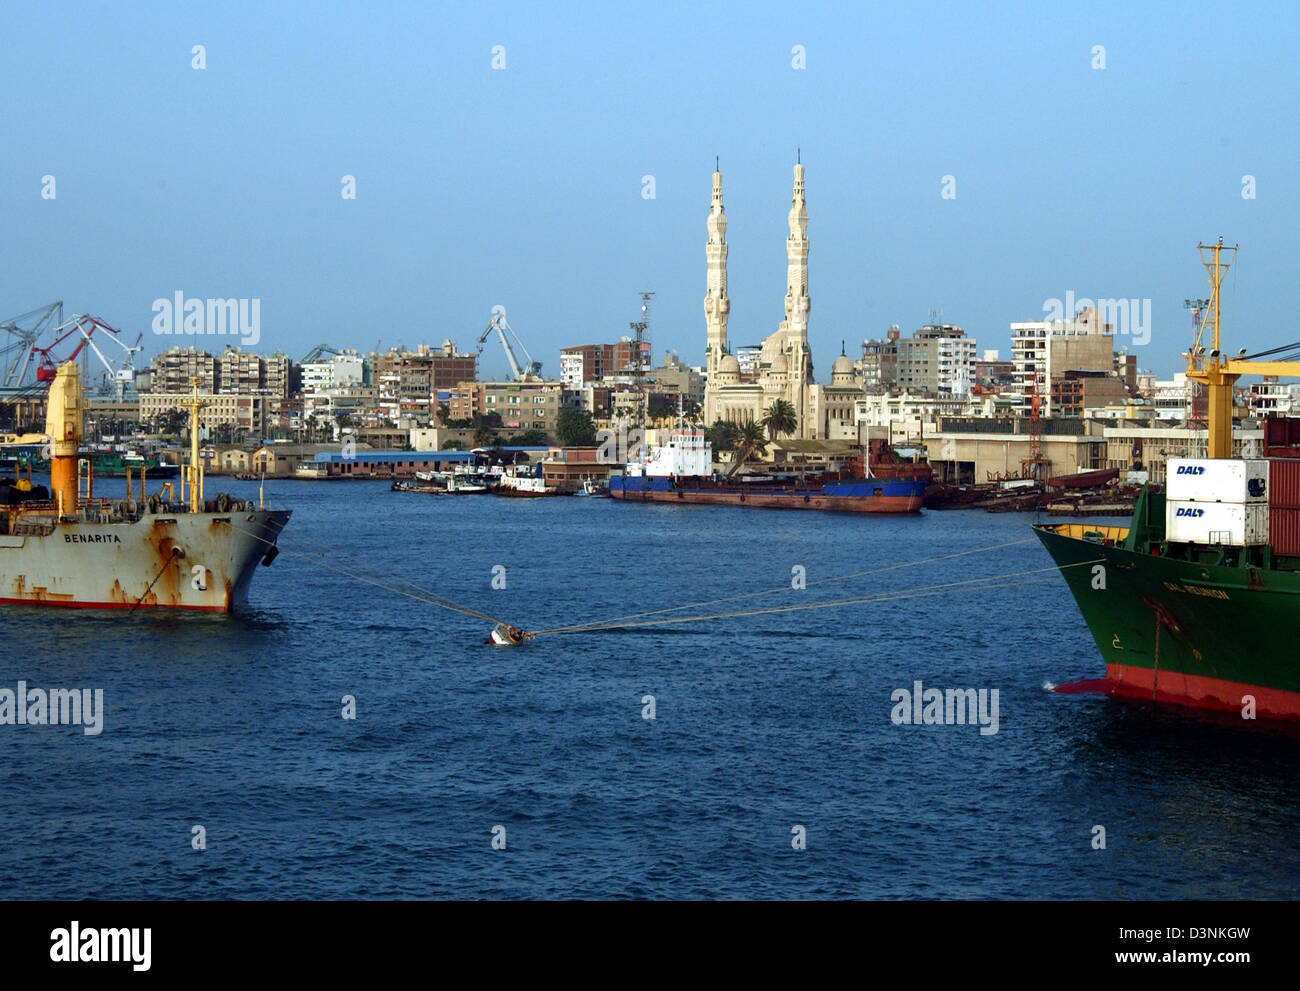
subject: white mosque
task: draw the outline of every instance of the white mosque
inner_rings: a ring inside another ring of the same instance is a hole
[[[835,359],[829,386],[814,383],[807,333],[809,313],[807,216],[804,189],[804,167],[798,162],[794,167],[794,182],[787,243],[787,288],[784,307],[785,317],[774,333],[763,340],[756,379],[742,382],[739,362],[726,346],[728,321],[726,217],[722,202],[721,171],[713,172],[712,202],[707,225],[707,293],[705,298],[707,379],[703,421],[709,425],[720,419],[741,423],[759,420],[778,398],[791,403],[799,422],[794,438],[856,440],[855,400],[864,393],[851,360],[843,354]]]

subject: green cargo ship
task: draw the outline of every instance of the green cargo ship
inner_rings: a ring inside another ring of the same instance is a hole
[[[1264,458],[1232,458],[1232,387],[1240,375],[1300,376],[1300,362],[1255,360],[1285,351],[1300,352],[1299,344],[1224,360],[1219,342],[1219,287],[1229,264],[1222,255],[1237,250],[1218,245],[1198,245],[1213,288],[1208,315],[1186,357],[1189,379],[1205,384],[1208,400],[1207,458],[1170,460],[1166,494],[1143,488],[1128,527],[1076,523],[1034,526],[1035,533],[1059,567],[1105,662],[1105,678],[1073,687],[1097,688],[1115,696],[1241,713],[1246,718],[1300,719],[1300,664],[1286,640],[1300,625],[1300,434],[1300,420],[1266,420]],[[1207,325],[1213,329],[1212,348],[1201,344]]]
[[[1223,710],[1239,710],[1265,718],[1300,718],[1300,665],[1282,640],[1300,617],[1300,559],[1276,557],[1268,546],[1201,546],[1165,540],[1165,496],[1143,490],[1129,527],[1109,527],[1078,523],[1034,526],[1035,532],[1060,569],[1106,662],[1105,679],[1096,687],[1118,696]]]

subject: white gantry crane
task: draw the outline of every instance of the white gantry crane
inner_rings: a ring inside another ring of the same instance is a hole
[[[137,335],[134,345],[128,345],[122,340],[117,331],[93,317],[82,316],[77,327],[86,345],[100,361],[104,368],[98,379],[98,393],[121,403],[135,392],[136,370],[133,357],[141,351],[142,333]],[[122,353],[116,364],[108,358],[92,338],[92,332],[97,327],[107,332],[107,337],[101,336],[101,340],[111,341]]]
[[[533,360],[517,334],[507,321],[504,306],[497,305],[492,308],[491,318],[478,341],[478,353],[481,354],[485,343],[490,334],[495,330],[498,334],[510,366],[514,381],[531,381],[540,378],[542,364]],[[507,331],[514,340],[523,354],[525,361],[522,367],[507,336]]]

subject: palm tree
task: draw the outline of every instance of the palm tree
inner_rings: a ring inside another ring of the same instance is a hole
[[[796,412],[792,404],[785,399],[776,399],[765,413],[759,422],[767,431],[769,437],[775,441],[780,435],[792,435],[798,428],[798,420]]]
[[[766,447],[767,439],[761,424],[754,421],[749,421],[739,426],[736,441],[739,449],[733,460],[733,471],[750,458],[755,452],[761,456],[766,453]]]
[[[734,451],[739,427],[732,422],[719,419],[706,431],[706,435],[715,455],[727,453]]]

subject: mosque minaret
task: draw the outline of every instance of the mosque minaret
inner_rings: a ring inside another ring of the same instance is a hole
[[[727,222],[722,200],[722,174],[716,168],[713,177],[712,201],[707,225],[708,237],[706,248],[707,270],[706,295],[704,302],[706,325],[706,380],[716,382],[720,361],[727,352],[727,326],[730,303],[727,294],[727,272],[726,267],[728,250],[725,237]],[[711,423],[717,418],[715,410],[711,408],[706,393],[705,422]]]
[[[837,362],[830,387],[820,387],[813,381],[811,353],[808,342],[808,321],[811,307],[808,285],[808,222],[804,184],[804,168],[799,161],[794,167],[793,195],[788,215],[787,262],[787,289],[784,302],[784,317],[775,332],[763,340],[756,380],[741,382],[739,363],[727,350],[727,318],[730,304],[726,294],[726,220],[722,208],[720,171],[713,174],[713,200],[708,223],[706,319],[706,394],[704,410],[705,422],[711,424],[720,418],[737,422],[758,421],[778,398],[791,403],[798,420],[795,438],[815,439],[844,434],[847,428],[839,411],[857,385],[840,366],[851,362]],[[825,389],[833,389],[837,395],[830,408]],[[833,406],[837,415],[828,415]]]

